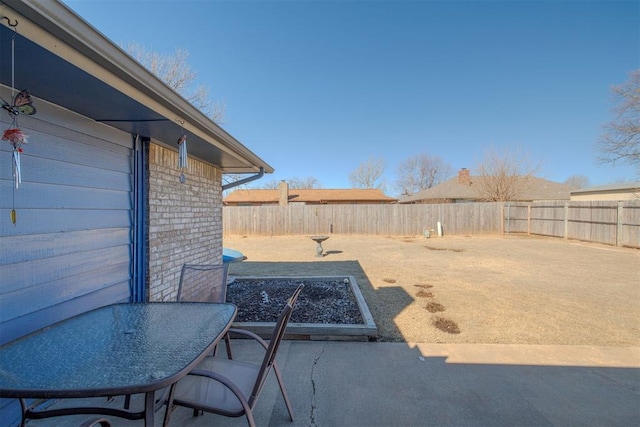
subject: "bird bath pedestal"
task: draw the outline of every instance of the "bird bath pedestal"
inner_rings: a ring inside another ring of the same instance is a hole
[[[317,243],[316,251],[316,255],[317,257],[321,257],[323,256],[323,252],[322,243],[323,242],[329,238],[329,236],[312,236],[311,239]]]

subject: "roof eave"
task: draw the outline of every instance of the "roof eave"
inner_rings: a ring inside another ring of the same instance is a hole
[[[229,172],[257,172],[262,167],[266,173],[273,173],[273,168],[243,145],[135,60],[62,3],[55,1],[22,0],[0,4],[0,10],[13,21],[18,20],[20,34],[38,45],[97,78],[175,124],[178,129],[181,128],[237,160],[246,166],[233,167]],[[176,149],[174,142],[165,138],[159,141]]]

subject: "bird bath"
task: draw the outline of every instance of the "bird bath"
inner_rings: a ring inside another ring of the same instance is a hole
[[[323,242],[329,238],[329,236],[311,236],[311,239],[317,243],[316,251],[316,255],[317,257],[321,257],[323,256],[323,252],[322,243]]]

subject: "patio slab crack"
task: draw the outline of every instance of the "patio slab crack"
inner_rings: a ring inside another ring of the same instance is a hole
[[[315,372],[315,368],[325,351],[326,346],[324,344],[319,354],[314,358],[313,364],[311,370],[311,377],[312,393],[310,413],[309,417],[310,421],[309,420],[309,425],[313,427],[318,427],[315,420],[316,398],[316,391]]]

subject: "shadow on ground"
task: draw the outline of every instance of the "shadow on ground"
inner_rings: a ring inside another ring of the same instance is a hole
[[[378,341],[399,341],[393,337],[403,336],[394,321],[395,317],[415,300],[401,287],[387,287],[374,289],[369,279],[358,261],[299,262],[260,262],[244,261],[246,262],[230,264],[229,275],[238,277],[247,276],[332,276],[350,275],[354,276],[378,328],[379,333]]]
[[[479,426],[600,426],[622,427],[639,425],[640,417],[637,386],[640,372],[636,367],[638,350],[619,348],[560,346],[438,344],[421,344],[412,348],[403,343],[340,342],[315,341],[284,341],[278,353],[278,361],[295,416],[295,422],[290,421],[275,378],[268,379],[253,412],[258,425],[275,427],[346,426],[352,427],[395,426],[436,426],[440,427]],[[229,418],[211,414],[195,417],[191,409],[179,408],[172,414],[170,427],[246,427],[245,417]],[[255,343],[248,340],[233,342],[234,358],[258,364],[263,354]],[[29,425],[38,426],[77,427],[88,415],[39,421]],[[109,417],[113,427],[139,426],[141,421],[130,421]],[[123,401],[120,396],[109,403],[99,397],[99,404],[122,408]],[[156,426],[161,426],[163,407],[156,415]],[[141,394],[134,397],[135,409],[142,405]]]
[[[330,251],[326,251],[324,252],[324,256],[336,255],[339,254],[343,253],[343,251],[337,250],[332,250]]]

